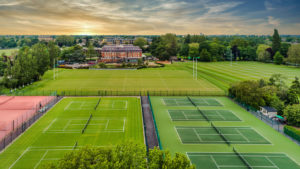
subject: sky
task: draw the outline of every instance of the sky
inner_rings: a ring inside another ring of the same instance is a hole
[[[198,34],[202,33],[208,35],[230,35],[234,34],[247,35],[267,35],[272,34],[274,28],[279,29],[279,34],[289,34],[300,35],[300,0],[0,0],[0,35],[62,35],[60,34],[84,35],[159,35],[167,33],[183,34]]]

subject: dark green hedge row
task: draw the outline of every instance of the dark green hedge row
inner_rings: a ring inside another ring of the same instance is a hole
[[[300,142],[300,130],[298,130],[295,128],[291,126],[286,125],[284,128],[284,133],[295,139]]]

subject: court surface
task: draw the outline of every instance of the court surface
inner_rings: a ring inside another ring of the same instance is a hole
[[[177,126],[175,127],[177,131],[181,141],[184,144],[221,144],[225,143],[224,139],[222,137],[214,128],[210,127],[189,127]],[[226,140],[232,144],[270,144],[266,139],[250,127],[217,127],[217,128],[225,138]]]
[[[300,166],[294,161],[285,154],[281,153],[240,153],[241,159],[237,154],[233,153],[195,153],[190,152],[186,154],[189,157],[193,164],[195,164],[197,169],[250,169],[248,168],[255,169],[300,169]],[[250,167],[246,166],[247,163]],[[245,162],[242,161],[245,160]]]
[[[193,101],[196,105],[197,106],[222,106],[222,104],[215,99],[213,98],[197,98],[191,97],[192,102],[186,97],[183,97],[179,98],[163,98],[163,100],[162,100],[165,106],[195,106],[192,103]]]
[[[101,98],[97,97],[82,98],[66,98],[62,100],[30,128],[17,140],[0,155],[0,160],[1,168],[16,169],[22,168],[23,169],[41,168],[48,162],[60,159],[66,153],[87,145],[100,146],[113,146],[127,140],[134,140],[142,144],[144,143],[142,119],[140,100],[138,97],[105,97]]]
[[[209,120],[210,121],[241,121],[236,115],[229,110],[168,110],[170,116],[173,122],[174,121],[208,121],[205,119],[208,118]],[[204,115],[203,117],[202,112]],[[204,116],[206,116],[206,118],[205,118]]]

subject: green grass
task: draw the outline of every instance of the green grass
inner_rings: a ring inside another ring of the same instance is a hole
[[[147,91],[147,90],[160,92],[159,91],[169,92],[176,91],[192,91],[215,92],[224,93],[220,89],[206,80],[200,78],[197,80],[193,79],[192,73],[183,69],[171,66],[162,68],[154,68],[135,70],[79,70],[59,69],[55,80],[53,80],[53,70],[48,71],[43,77],[43,80],[32,84],[23,90],[26,90],[25,94],[30,94],[30,92],[39,91],[49,91],[49,90],[61,92],[62,91],[67,91],[66,94],[70,91],[75,91],[76,89],[78,95],[83,91],[84,95],[94,95],[98,90],[119,91]]]
[[[250,113],[246,111],[226,97],[192,97],[192,99],[201,98],[215,99],[224,106],[200,106],[200,110],[229,110],[238,117],[241,121],[215,121],[213,122],[216,127],[249,127],[255,131],[266,140],[272,144],[236,144],[232,143],[229,147],[224,141],[224,144],[184,144],[182,143],[176,130],[176,126],[193,127],[211,127],[209,122],[201,120],[202,121],[173,121],[170,116],[168,111],[173,110],[197,110],[193,105],[189,106],[166,106],[163,100],[166,98],[181,98],[179,97],[156,97],[152,96],[151,100],[158,130],[163,149],[168,150],[173,154],[177,152],[186,153],[193,153],[191,152],[200,153],[233,153],[232,149],[233,145],[240,153],[277,153],[286,154],[290,158],[294,160],[300,165],[300,147],[295,143],[255,117]]]
[[[290,84],[294,80],[295,76],[300,76],[300,68],[290,66],[269,64],[258,62],[233,62],[233,65],[229,62],[216,62],[208,63],[198,62],[198,80],[193,79],[192,62],[175,62],[174,64],[159,68],[152,68],[136,70],[78,70],[60,69],[57,71],[56,80],[53,80],[53,71],[49,70],[42,78],[42,81],[36,82],[24,89],[25,95],[31,94],[34,92],[40,92],[39,96],[45,91],[66,91],[65,95],[97,95],[99,90],[116,91],[120,93],[114,92],[113,95],[129,95],[126,93],[120,94],[123,92],[130,91],[157,91],[155,95],[168,95],[175,91],[179,95],[185,95],[183,91],[198,91],[193,95],[201,95],[201,92],[205,93],[206,92],[225,93],[232,83],[245,80],[254,80],[262,78],[269,79],[272,74],[279,73],[287,77],[287,84]],[[136,92],[136,96],[140,92]]]
[[[12,49],[0,49],[0,54],[1,56],[3,52],[4,53],[9,56],[15,52],[16,52],[19,50],[16,48]]]
[[[131,97],[108,98],[108,97],[101,98],[101,101],[96,110],[94,108],[100,98],[91,97],[89,98],[66,98],[62,100],[38,121],[22,135],[11,145],[6,150],[0,154],[1,169],[4,168],[41,168],[46,163],[50,161],[57,160],[62,157],[65,153],[73,150],[74,146],[77,141],[77,149],[85,145],[102,146],[113,146],[127,140],[133,140],[142,144],[144,143],[141,108],[139,98]],[[83,134],[82,135],[82,130],[88,121],[91,114],[92,116]]]
[[[300,79],[300,68],[295,67],[291,66],[281,65],[276,65],[269,63],[255,62],[251,61],[251,62],[242,61],[240,62],[233,62],[232,64],[229,62],[210,62],[212,63],[200,62],[198,64],[198,74],[199,78],[205,79],[214,84],[225,91],[232,83],[245,80],[254,80],[263,78],[264,79],[269,79],[272,74],[278,73],[286,76],[287,80],[287,84],[290,84],[295,78],[297,75]],[[192,72],[193,65],[190,61],[185,63],[181,63],[172,66],[180,67],[184,67],[188,70]]]

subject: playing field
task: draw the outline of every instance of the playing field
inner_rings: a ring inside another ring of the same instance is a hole
[[[274,169],[300,169],[300,147],[296,144],[266,124],[262,122],[250,113],[246,111],[226,97],[189,97],[168,97],[164,96],[160,97],[154,96],[150,96],[160,139],[161,146],[164,150],[168,150],[173,154],[180,152],[186,154],[196,166],[199,169],[248,169],[246,168],[259,169],[267,168]],[[235,147],[236,152],[232,151]],[[207,104],[199,104],[200,102]]]
[[[204,62],[198,62],[198,74],[199,78],[205,79],[214,84],[222,89],[226,90],[232,83],[239,81],[248,80],[252,80],[264,78],[265,79],[269,79],[271,75],[275,74],[281,74],[287,77],[286,81],[289,85],[295,78],[297,75],[300,79],[300,69],[292,66],[270,64],[259,62],[250,62],[240,61],[238,62],[233,62],[231,65],[231,62],[212,62],[208,63]],[[193,66],[191,62],[189,63],[181,63],[172,66],[182,67],[186,67],[191,73]]]
[[[134,140],[142,144],[144,143],[141,108],[140,103],[140,99],[136,97],[122,97],[114,98],[102,97],[100,101],[98,97],[92,97],[88,98],[66,98],[62,100],[44,116],[2,153],[0,155],[1,169],[4,168],[14,169],[20,168],[24,169],[41,168],[46,162],[53,161],[60,159],[66,153],[75,150],[85,145],[102,146],[114,146],[115,144],[123,142],[127,140]]]
[[[56,80],[53,80],[53,70],[49,71],[43,76],[43,80],[35,83],[32,85],[26,88],[28,95],[30,91],[42,91],[46,90],[59,91],[66,91],[65,95],[72,91],[75,95],[75,89],[78,95],[82,93],[85,95],[97,94],[98,90],[117,91],[151,91],[164,92],[163,95],[174,91],[181,92],[189,91],[204,92],[212,92],[223,93],[225,92],[206,80],[199,78],[198,80],[194,79],[192,74],[188,71],[180,69],[174,69],[174,67],[166,67],[162,68],[154,68],[135,70],[86,70],[78,69],[80,70],[59,69],[56,75]]]

